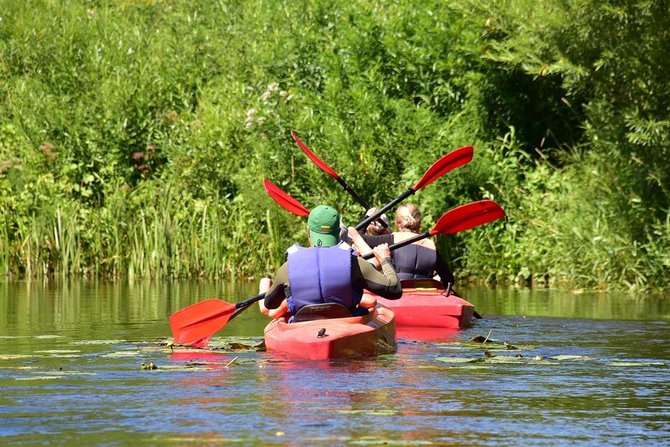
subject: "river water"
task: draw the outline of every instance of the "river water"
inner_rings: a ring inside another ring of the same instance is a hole
[[[209,350],[171,349],[168,316],[173,312],[208,297],[234,302],[256,294],[255,284],[229,284],[205,282],[139,283],[70,282],[66,283],[0,282],[0,445],[376,445],[569,446],[670,446],[670,297],[575,293],[567,291],[464,288],[458,291],[483,315],[471,328],[418,340],[400,337],[397,354],[372,359],[314,362],[281,358],[262,351],[262,330],[268,320],[252,307],[218,333]],[[478,337],[489,340],[485,345],[471,340]]]

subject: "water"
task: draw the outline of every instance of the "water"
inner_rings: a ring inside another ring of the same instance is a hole
[[[374,359],[321,362],[295,361],[256,351],[267,320],[252,308],[233,320],[213,339],[215,350],[170,350],[168,317],[172,312],[202,299],[215,297],[234,302],[256,294],[255,284],[179,283],[108,284],[79,282],[57,285],[0,282],[0,445],[416,445],[537,446],[670,445],[670,351],[670,298],[575,294],[563,291],[459,289],[484,317],[471,328],[429,340],[400,339],[397,354]],[[491,340],[486,345],[468,341],[477,335]],[[142,369],[153,362],[158,369]]]

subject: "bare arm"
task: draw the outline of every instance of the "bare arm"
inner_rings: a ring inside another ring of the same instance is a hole
[[[272,287],[266,294],[264,300],[264,304],[267,309],[274,309],[278,308],[286,297],[285,291],[285,287],[288,282],[288,263],[284,263],[277,272],[273,281]]]
[[[348,234],[351,239],[354,246],[358,251],[360,256],[363,256],[373,252],[373,250],[363,237],[359,233],[354,227],[348,227]],[[372,265],[379,269],[380,267],[380,261],[375,257],[368,260]]]

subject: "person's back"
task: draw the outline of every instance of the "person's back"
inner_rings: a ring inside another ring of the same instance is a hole
[[[353,311],[360,302],[362,291],[355,291],[352,285],[352,251],[345,243],[331,247],[320,246],[307,248],[296,244],[288,250],[287,262],[288,266],[288,278],[290,286],[290,294],[287,302],[289,311],[293,314],[306,305],[324,303],[337,303]]]
[[[402,292],[397,275],[391,263],[388,244],[375,249],[375,256],[382,265],[383,269],[380,273],[370,264],[355,255],[347,244],[339,244],[340,230],[339,214],[333,208],[326,206],[318,206],[311,211],[308,220],[308,230],[310,247],[302,247],[296,244],[287,251],[287,260],[276,273],[274,283],[270,289],[270,281],[261,281],[260,292],[267,292],[260,310],[274,318],[288,312],[294,315],[303,307],[310,304],[333,303],[341,304],[354,313],[361,308],[369,308],[375,306],[375,300],[368,297],[363,297],[363,289],[369,290],[378,295],[391,299],[401,298]]]
[[[437,275],[445,286],[455,283],[453,275],[440,255],[434,242],[430,239],[423,239],[392,251],[393,264],[400,280],[407,279],[413,279],[432,278]],[[395,223],[396,231],[390,235],[380,236],[364,236],[364,240],[372,247],[380,243],[394,244],[415,236],[420,232],[422,215],[415,204],[407,204],[399,207],[396,212]]]

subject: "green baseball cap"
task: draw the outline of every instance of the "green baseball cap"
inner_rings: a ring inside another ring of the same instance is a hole
[[[334,208],[324,205],[319,205],[310,212],[308,219],[308,225],[311,243],[315,246],[331,247],[337,245],[339,241],[340,227],[340,215]]]

